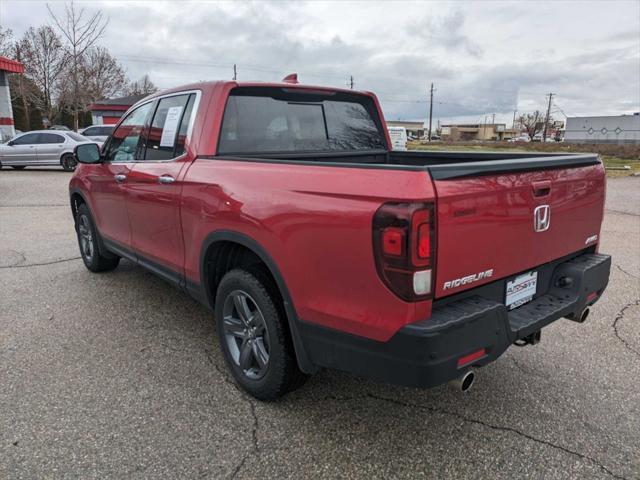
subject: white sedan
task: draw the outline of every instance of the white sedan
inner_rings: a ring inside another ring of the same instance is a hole
[[[62,166],[65,171],[73,171],[76,166],[76,160],[73,154],[75,146],[85,143],[97,143],[73,131],[47,130],[39,130],[19,134],[9,141],[0,145],[0,169],[4,166],[10,166],[16,169],[23,169],[28,166]]]

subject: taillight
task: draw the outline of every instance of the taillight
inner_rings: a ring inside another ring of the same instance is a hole
[[[434,208],[432,203],[394,203],[383,204],[376,212],[373,219],[373,242],[375,259],[378,272],[385,285],[400,298],[407,301],[418,301],[430,298],[432,293],[432,285],[435,235]]]

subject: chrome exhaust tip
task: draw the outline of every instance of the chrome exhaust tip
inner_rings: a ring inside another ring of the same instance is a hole
[[[578,316],[572,315],[564,318],[567,318],[578,323],[584,323],[586,320],[590,312],[590,308],[585,308]]]
[[[467,391],[471,388],[474,383],[475,378],[475,374],[471,369],[458,378],[449,382],[450,385],[459,390],[463,392]]]

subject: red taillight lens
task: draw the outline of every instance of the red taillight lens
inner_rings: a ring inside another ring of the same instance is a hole
[[[418,257],[422,259],[426,259],[430,258],[431,249],[430,232],[430,228],[429,224],[421,224],[418,230]]]
[[[403,252],[404,239],[405,235],[403,230],[398,228],[393,227],[389,227],[383,230],[383,251],[385,255],[401,256]]]
[[[397,295],[404,300],[411,301],[429,299],[431,294],[432,264],[435,229],[433,218],[433,204],[425,203],[386,203],[380,207],[374,216],[373,225],[373,239],[375,259],[379,274],[386,285]]]

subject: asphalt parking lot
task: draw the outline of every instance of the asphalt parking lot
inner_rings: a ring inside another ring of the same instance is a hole
[[[564,319],[543,330],[541,343],[535,347],[511,348],[500,360],[480,370],[473,389],[465,395],[445,386],[426,391],[371,383],[339,372],[325,371],[312,378],[304,387],[276,403],[260,403],[239,392],[227,375],[209,311],[153,275],[125,261],[111,274],[90,274],[80,260],[67,199],[68,174],[57,170],[4,170],[0,171],[0,478],[211,478],[294,477],[353,478],[408,477],[463,478],[640,478],[640,176],[609,180],[601,250],[615,257],[609,287],[584,326]]]

